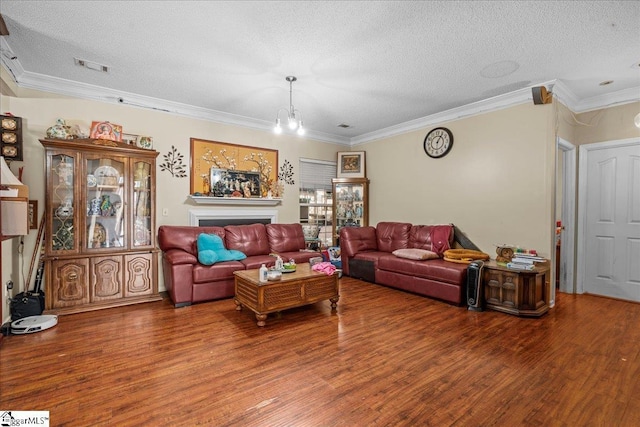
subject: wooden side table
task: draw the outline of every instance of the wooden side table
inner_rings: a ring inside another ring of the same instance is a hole
[[[484,262],[482,273],[482,280],[486,305],[487,308],[519,316],[538,317],[546,313],[549,309],[550,266],[548,262],[542,263],[537,263],[533,270],[518,270],[510,269],[505,266],[498,265],[494,260]]]

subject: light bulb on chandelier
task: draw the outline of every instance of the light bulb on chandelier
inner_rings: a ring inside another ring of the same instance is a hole
[[[285,111],[287,115],[288,126],[290,130],[297,130],[297,135],[304,135],[306,130],[303,128],[302,113],[293,106],[292,97],[292,84],[298,79],[294,76],[287,76],[285,81],[289,82],[290,88],[290,100],[289,109],[282,108],[278,111],[276,120],[276,124],[274,128],[274,133],[278,134],[282,133],[281,121],[279,116],[281,111]]]

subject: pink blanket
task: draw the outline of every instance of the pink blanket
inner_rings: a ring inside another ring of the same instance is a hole
[[[315,271],[322,272],[328,275],[332,275],[336,271],[336,267],[332,264],[329,262],[322,262],[316,264],[312,266],[312,270]]]

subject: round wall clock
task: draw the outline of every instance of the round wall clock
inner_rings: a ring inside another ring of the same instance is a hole
[[[433,158],[440,158],[448,154],[452,147],[453,143],[453,136],[450,130],[444,127],[440,127],[429,131],[424,140],[424,149],[427,155]]]

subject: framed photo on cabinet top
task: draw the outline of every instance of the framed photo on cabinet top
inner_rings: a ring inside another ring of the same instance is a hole
[[[122,126],[108,122],[93,121],[91,127],[90,134],[90,138],[95,139],[103,139],[115,141],[120,142],[122,141]]]
[[[338,152],[337,169],[337,178],[362,178],[366,177],[365,160],[365,151],[358,151],[356,152]]]
[[[122,142],[126,143],[130,145],[134,145],[135,146],[139,137],[139,135],[132,134],[122,133]]]

